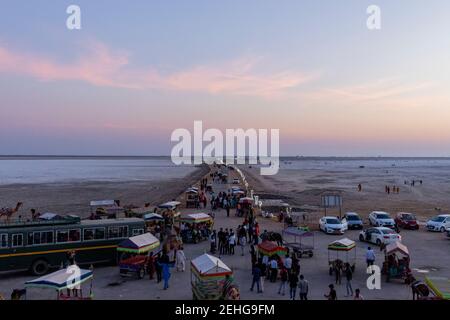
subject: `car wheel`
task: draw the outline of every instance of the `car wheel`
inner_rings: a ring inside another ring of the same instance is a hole
[[[445,227],[441,227],[440,230],[440,232],[443,232],[441,233],[445,232]]]
[[[364,237],[361,233],[359,236],[359,240],[362,242],[364,242]]]
[[[377,246],[381,246],[381,241],[382,240],[378,239],[377,238],[376,243]]]
[[[37,260],[32,264],[31,269],[32,274],[36,276],[41,276],[46,274],[49,270],[49,267],[48,262],[42,259],[38,259],[40,260]]]

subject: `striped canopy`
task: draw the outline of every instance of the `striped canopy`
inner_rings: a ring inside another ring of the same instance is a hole
[[[407,247],[398,241],[395,242],[387,245],[385,249],[387,255],[389,255],[396,252],[399,252],[405,256],[409,256],[409,251]]]
[[[68,268],[62,269],[50,274],[46,275],[34,280],[28,281],[25,283],[25,287],[30,287],[51,288],[59,291],[64,289],[71,288],[78,286],[87,280],[93,278],[93,273],[91,270],[81,269],[76,266],[69,266]]]
[[[118,246],[117,251],[124,252],[139,254],[143,253],[148,252],[160,246],[160,241],[154,236],[150,233],[146,233],[137,236],[131,237],[121,242]]]
[[[339,251],[348,251],[352,250],[356,246],[355,242],[347,238],[345,238],[343,239],[338,240],[331,242],[328,246],[328,250]]]
[[[287,248],[279,246],[275,242],[271,241],[263,241],[262,243],[258,244],[257,249],[258,247],[258,251],[264,255],[271,256],[276,254],[282,256],[287,254]]]

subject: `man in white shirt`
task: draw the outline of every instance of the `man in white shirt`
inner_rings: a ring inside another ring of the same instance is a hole
[[[375,253],[371,247],[368,247],[366,254],[366,258],[367,266],[368,267],[374,264],[375,258]]]
[[[234,233],[235,232],[232,232],[229,237],[229,245],[230,251],[229,253],[233,255],[234,255],[235,251],[234,250],[236,242],[236,237]]]
[[[286,257],[284,261],[284,266],[286,269],[288,273],[288,275],[290,275],[292,267],[292,258],[288,255],[286,255]]]

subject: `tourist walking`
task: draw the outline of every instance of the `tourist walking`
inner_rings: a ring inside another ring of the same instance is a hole
[[[162,267],[160,263],[161,258],[161,254],[159,252],[158,254],[155,261],[155,266],[157,278],[157,283],[161,282],[162,280]]]
[[[298,284],[298,278],[297,274],[293,273],[291,273],[289,277],[290,294],[290,298],[293,300],[295,300],[296,293],[296,289]]]
[[[154,278],[154,274],[156,270],[155,265],[155,257],[153,252],[150,252],[147,258],[147,272],[149,276],[149,280],[155,279]]]
[[[246,242],[246,238],[245,235],[241,235],[239,239],[239,245],[241,248],[241,256],[244,256]]]
[[[252,272],[253,277],[252,284],[250,290],[251,291],[255,290],[254,289],[255,283],[257,287],[257,292],[259,293],[263,292],[261,290],[260,282],[261,276],[261,270],[258,264],[257,264],[253,267]]]
[[[284,267],[286,270],[289,276],[291,274],[292,270],[292,258],[288,255],[290,254],[286,254],[286,257],[284,261]]]
[[[344,269],[346,280],[346,285],[347,295],[345,296],[353,296],[353,291],[351,281],[352,283],[352,278],[353,274],[352,269],[349,263],[346,263],[345,266],[345,271]]]
[[[181,267],[181,271],[184,272],[185,270],[186,261],[186,257],[183,250],[183,246],[182,246],[177,250],[176,254],[177,270],[179,272]]]
[[[299,292],[299,296],[300,300],[308,300],[307,295],[308,297],[309,285],[309,284],[307,280],[305,280],[303,275],[300,275],[300,279],[298,284]]]
[[[273,257],[271,261],[270,259],[270,281],[272,282],[276,282],[278,270],[278,263],[276,259],[274,258]]]
[[[376,259],[374,250],[370,247],[369,246],[366,253],[366,257],[367,267],[368,267],[373,265],[375,260]]]
[[[215,254],[217,245],[216,246],[217,240],[217,235],[216,230],[213,230],[213,231],[210,236],[210,252],[213,254]]]
[[[228,240],[229,246],[229,254],[234,255],[235,251],[234,248],[235,250],[236,241],[236,237],[233,231],[232,230]]]
[[[282,268],[280,272],[280,278],[281,280],[278,292],[278,294],[282,294],[284,297],[285,293],[285,290],[288,279],[288,273],[286,269],[284,268]]]

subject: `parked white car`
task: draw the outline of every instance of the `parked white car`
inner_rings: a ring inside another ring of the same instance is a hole
[[[347,221],[348,227],[348,229],[363,229],[363,222],[357,213],[353,212],[346,212],[344,216]]]
[[[328,234],[338,234],[342,235],[343,234],[347,231],[348,227],[346,219],[339,220],[337,217],[329,216],[324,216],[326,217],[322,217],[319,221],[319,226],[320,230]]]
[[[370,225],[377,227],[383,227],[394,228],[395,226],[395,222],[387,212],[381,211],[374,211],[369,214],[369,221]]]
[[[447,228],[450,228],[450,214],[443,214],[434,217],[427,221],[426,228],[427,226],[427,230],[432,231],[445,232]]]
[[[382,244],[386,245],[397,241],[401,241],[401,236],[395,232],[391,229],[386,227],[372,227],[374,228],[369,228],[360,232],[359,236],[359,240],[365,242],[369,242],[375,244],[379,246]]]

